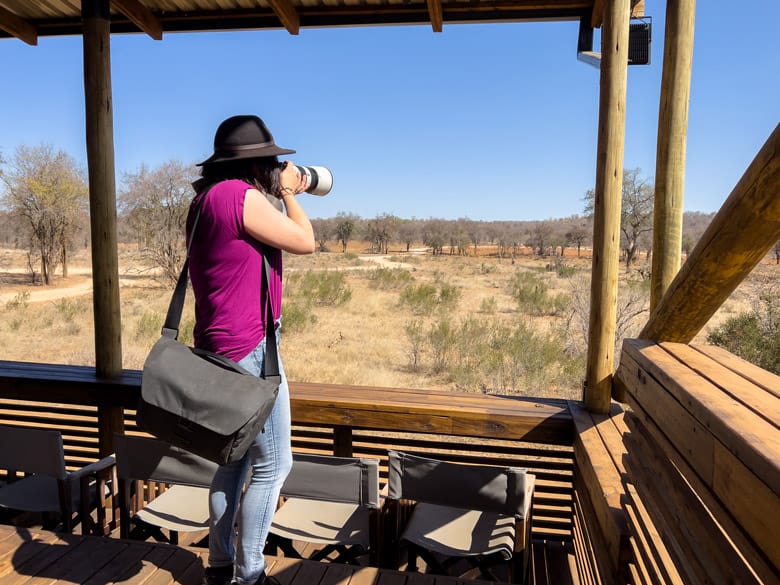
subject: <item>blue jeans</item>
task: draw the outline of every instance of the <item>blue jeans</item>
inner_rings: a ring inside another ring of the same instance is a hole
[[[282,485],[292,466],[291,435],[291,418],[288,383],[280,359],[281,384],[275,405],[263,431],[258,435],[245,456],[241,460],[218,467],[212,483],[210,493],[209,566],[216,567],[234,565],[234,582],[241,585],[254,583],[266,569],[263,549],[276,507]],[[266,344],[264,339],[256,349],[238,363],[247,370],[258,375],[262,372]],[[234,540],[234,528],[237,524],[237,535]],[[277,329],[277,345],[280,333]],[[245,491],[244,485],[249,473]]]

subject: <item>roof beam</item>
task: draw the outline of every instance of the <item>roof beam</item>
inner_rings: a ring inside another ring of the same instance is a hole
[[[604,0],[594,0],[592,14],[591,26],[594,28],[600,28],[603,22]],[[645,14],[644,10],[645,6],[645,0],[631,0],[631,17],[634,18],[643,17]]]
[[[30,45],[37,46],[38,33],[37,28],[26,20],[19,17],[5,8],[0,7],[0,29],[21,40]]]
[[[162,40],[163,34],[163,28],[161,20],[148,8],[138,0],[111,0],[112,7],[123,14],[141,30],[155,40]]]
[[[274,12],[288,32],[292,35],[298,35],[299,33],[300,25],[299,16],[291,0],[268,0]]]
[[[430,17],[432,28],[434,32],[442,32],[443,28],[443,13],[441,0],[427,0],[428,9]]]

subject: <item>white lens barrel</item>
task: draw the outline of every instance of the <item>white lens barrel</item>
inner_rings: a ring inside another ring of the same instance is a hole
[[[306,192],[314,195],[323,196],[328,194],[332,188],[333,181],[333,177],[331,172],[328,168],[320,166],[312,166],[308,167],[302,166],[298,166],[299,172],[307,178],[307,185]]]

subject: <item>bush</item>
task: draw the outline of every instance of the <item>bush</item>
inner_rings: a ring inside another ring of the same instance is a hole
[[[13,299],[6,302],[6,310],[22,310],[27,308],[29,304],[30,297],[30,293],[27,291],[23,291],[16,294]]]
[[[310,324],[316,323],[316,317],[312,312],[309,304],[294,302],[284,302],[282,308],[282,330],[284,333],[300,331],[304,329]]]
[[[497,312],[498,308],[497,300],[492,296],[487,298],[483,298],[481,302],[479,312],[487,314],[493,314]]]
[[[736,355],[775,374],[780,374],[780,327],[763,327],[759,314],[755,312],[748,312],[730,318],[724,323],[709,333],[707,338],[710,343],[724,348]]]
[[[401,292],[399,302],[401,306],[406,306],[416,315],[429,315],[433,313],[438,309],[445,312],[453,310],[460,301],[461,291],[457,287],[445,283],[441,283],[438,289],[435,285],[429,284],[412,285],[408,286]]]
[[[163,324],[165,320],[164,316],[158,313],[149,311],[145,311],[139,319],[136,326],[135,339],[138,341],[153,340],[160,336]]]
[[[374,270],[369,271],[367,275],[371,288],[382,290],[391,290],[398,289],[407,285],[413,281],[413,277],[409,271],[396,268],[387,268],[381,267]]]
[[[416,315],[427,315],[433,312],[437,304],[437,291],[435,286],[428,284],[421,284],[416,286],[412,285],[408,286],[401,292],[399,301],[401,306],[406,306]]]
[[[548,294],[548,287],[543,279],[530,272],[523,271],[515,274],[509,284],[509,294],[517,303],[520,310],[532,315],[555,315],[562,311],[566,304],[566,300],[561,294],[553,297]]]
[[[339,306],[351,300],[352,293],[346,281],[346,277],[343,272],[335,271],[314,272],[309,271],[302,276],[296,292],[297,296],[305,298],[308,303],[325,306]]]

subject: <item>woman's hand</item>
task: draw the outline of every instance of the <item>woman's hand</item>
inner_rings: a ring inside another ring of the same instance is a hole
[[[281,171],[280,176],[280,197],[291,196],[297,195],[305,190],[307,181],[305,176],[301,175],[296,166],[292,161],[284,161],[284,166]]]

